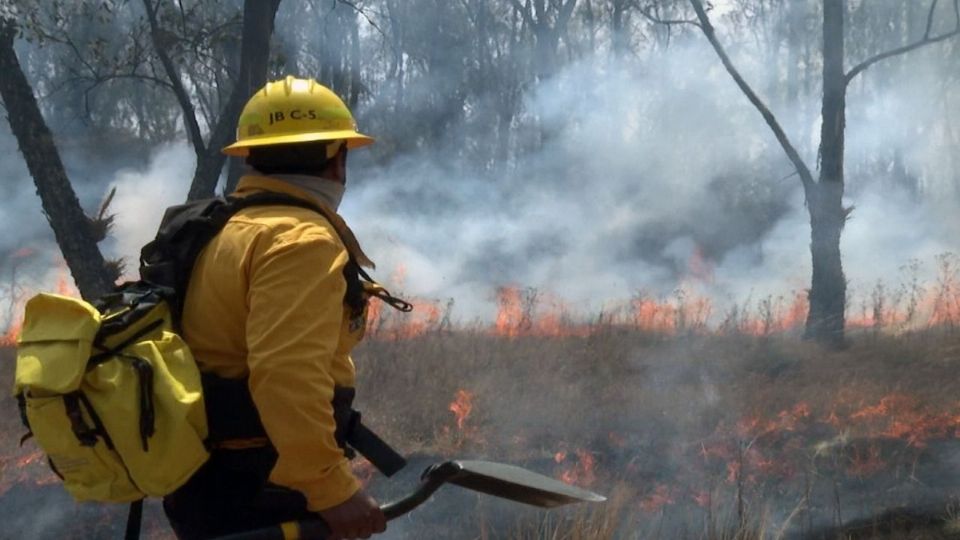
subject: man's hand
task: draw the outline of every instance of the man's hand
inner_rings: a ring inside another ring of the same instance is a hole
[[[318,512],[330,528],[332,533],[328,540],[349,540],[359,538],[368,539],[372,534],[384,532],[386,528],[386,519],[375,500],[366,494],[363,490],[359,490],[351,498],[337,506]]]

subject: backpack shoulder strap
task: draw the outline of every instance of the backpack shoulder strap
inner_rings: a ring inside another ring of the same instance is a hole
[[[350,259],[344,269],[344,273],[347,283],[346,303],[356,312],[361,312],[366,303],[365,295],[376,296],[395,309],[406,313],[412,311],[413,307],[410,303],[392,295],[375,281],[362,267],[358,260],[366,257],[359,249],[357,254],[351,249],[348,241],[348,252]],[[341,219],[325,207],[285,194],[273,192],[258,192],[242,198],[231,199],[230,204],[237,205],[237,209],[260,205],[273,205],[294,206],[312,210],[327,219],[332,225],[337,234],[342,234],[335,224],[342,223]],[[361,279],[369,283],[377,287],[364,287]]]
[[[189,279],[196,261],[204,247],[220,232],[232,216],[243,209],[256,206],[290,206],[309,209],[332,221],[328,210],[311,202],[290,195],[273,192],[260,192],[242,197],[232,197],[197,200],[168,208],[164,215],[156,237],[142,248],[140,258],[140,280],[172,292],[168,297],[175,326],[178,330]],[[374,281],[355,263],[352,252],[350,256],[348,283],[355,281],[358,270],[367,281]],[[357,296],[361,289],[358,282],[355,287]]]
[[[155,238],[141,249],[140,258],[140,274],[141,280],[153,286],[172,291],[168,299],[175,324],[178,328],[187,283],[195,261],[200,252],[206,245],[223,227],[231,215],[226,207],[228,202],[222,198],[213,198],[194,201],[170,207],[165,212]]]
[[[189,279],[196,261],[204,247],[219,233],[234,214],[248,207],[273,205],[294,206],[320,211],[315,204],[281,193],[262,192],[245,197],[222,197],[193,201],[171,207],[166,210],[155,238],[142,248],[140,256],[140,279],[154,286],[173,292],[167,296],[175,323],[178,328]]]

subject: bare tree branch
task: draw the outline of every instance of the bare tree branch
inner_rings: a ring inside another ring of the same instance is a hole
[[[653,23],[667,26],[690,25],[703,29],[699,21],[683,19],[664,19],[653,13],[651,5],[646,7],[640,7],[638,11],[647,19]]]
[[[576,6],[577,0],[568,0],[567,2],[561,4],[557,18],[557,27],[565,27],[573,13],[574,9]]]
[[[932,0],[932,3],[928,13],[927,21],[924,34],[924,39],[928,39],[932,30],[934,16],[939,0]]]
[[[367,21],[380,35],[385,37],[386,35],[382,29],[363,8],[356,3],[350,0],[336,0],[340,3],[348,6]]]
[[[199,160],[207,150],[193,104],[184,86],[176,67],[167,51],[166,44],[164,42],[163,31],[159,26],[157,19],[157,12],[159,8],[159,2],[155,6],[151,0],[143,0],[150,28],[155,51],[162,65],[182,111],[186,130]]]
[[[800,156],[774,115],[743,78],[732,62],[717,38],[714,29],[704,8],[701,0],[690,0],[699,21],[699,26],[721,60],[725,68],[748,99],[761,114],[790,160],[796,168],[806,193],[809,196],[816,184],[813,176],[809,168]]]
[[[532,15],[529,10],[529,4],[526,6],[520,4],[519,0],[510,0],[510,2],[515,11],[520,14],[524,21],[531,27],[536,26],[536,23],[533,19]]]
[[[894,49],[885,52],[872,57],[862,62],[849,71],[845,76],[845,83],[848,84],[859,74],[871,66],[883,60],[902,55],[917,49],[953,38],[954,37],[960,35],[960,0],[954,0],[954,8],[956,19],[954,31],[934,37],[930,37],[933,21],[935,11],[938,4],[938,0],[933,0],[929,10],[925,32],[923,38],[913,43]]]

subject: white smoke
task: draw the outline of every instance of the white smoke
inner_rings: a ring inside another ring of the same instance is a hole
[[[381,167],[354,160],[342,211],[379,267],[377,277],[390,283],[398,268],[404,268],[403,291],[413,296],[456,300],[456,317],[462,320],[491,319],[498,286],[515,285],[552,292],[581,314],[593,314],[638,292],[666,296],[682,284],[728,304],[769,295],[791,295],[809,284],[809,226],[799,182],[763,120],[741,94],[701,36],[696,34],[646,58],[613,60],[602,53],[566,67],[553,78],[531,88],[524,97],[525,114],[539,119],[543,144],[500,173],[466,172],[441,151],[403,156]],[[843,238],[845,268],[855,290],[864,291],[878,280],[895,281],[900,267],[913,258],[932,265],[934,254],[956,250],[955,234],[960,228],[954,192],[956,164],[943,116],[958,109],[957,98],[945,90],[932,51],[901,73],[903,83],[869,95],[852,86],[848,111],[849,204],[856,206]],[[187,144],[158,147],[150,156],[135,156],[140,165],[102,172],[110,163],[83,168],[84,156],[69,158],[79,176],[91,178],[78,188],[84,208],[93,208],[111,185],[117,187],[115,236],[103,245],[108,256],[126,258],[128,276],[134,275],[140,246],[152,237],[165,207],[183,200],[196,161]],[[0,220],[8,234],[0,242],[6,254],[25,244],[56,252],[30,180],[8,136],[0,139],[16,183]],[[779,104],[773,108],[811,166],[815,166],[816,102]],[[928,190],[918,196],[857,170],[869,156],[896,151]],[[735,60],[756,89],[773,88],[777,82],[751,47],[739,47]],[[700,251],[712,269],[712,279],[692,279],[687,268]]]
[[[548,135],[546,144],[504,177],[486,175],[452,176],[441,154],[409,157],[384,168],[355,171],[343,208],[385,275],[401,264],[407,268],[407,292],[433,298],[456,298],[460,317],[490,316],[495,287],[512,284],[552,291],[584,313],[593,313],[640,290],[666,295],[682,284],[729,304],[771,295],[792,296],[810,286],[809,223],[799,182],[768,127],[735,86],[708,46],[696,41],[675,45],[664,58],[619,62],[594,57],[568,67],[526,96],[527,110],[538,116]],[[854,291],[869,289],[877,280],[896,281],[900,267],[913,258],[932,264],[935,255],[957,249],[952,234],[957,228],[956,204],[919,199],[878,179],[852,176],[849,204],[856,207],[843,236],[845,266]],[[934,164],[946,160],[945,149],[930,144],[936,134],[903,120],[912,114],[917,123],[942,113],[942,105],[923,96],[936,72],[921,63],[916,82],[873,96],[850,95],[847,165],[855,165],[880,152],[898,149],[927,183],[946,184],[948,171]],[[770,222],[760,224],[719,206],[715,184],[718,178],[734,179],[720,186],[752,193],[752,183],[770,192],[750,211],[774,210]],[[803,141],[805,134],[818,132],[815,118],[803,118],[799,111],[818,110],[808,102],[777,112],[813,168],[816,147]],[[690,260],[715,230],[730,230],[724,249],[712,249],[713,280],[698,283],[684,275]],[[770,87],[758,62],[741,62],[757,88]]]
[[[110,183],[110,189],[116,189],[116,195],[111,207],[116,213],[113,240],[108,246],[114,257],[122,257],[126,263],[126,277],[136,277],[139,248],[154,237],[166,207],[182,203],[189,188],[196,162],[195,154],[186,143],[161,146],[151,155],[148,164],[140,169],[125,169],[118,172]]]

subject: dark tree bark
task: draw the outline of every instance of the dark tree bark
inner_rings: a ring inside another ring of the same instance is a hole
[[[619,57],[624,55],[629,50],[629,34],[626,28],[625,29],[628,9],[634,4],[631,0],[612,0],[611,5],[611,20],[610,24],[611,30],[611,42],[614,55]]]
[[[556,72],[557,58],[560,38],[565,32],[578,0],[528,0],[522,5],[519,0],[509,0],[512,6],[522,17],[534,36],[535,54],[533,70],[541,80],[548,77]]]
[[[5,105],[10,126],[36,185],[43,209],[54,232],[55,237],[80,293],[86,299],[93,299],[109,291],[117,277],[116,272],[109,270],[98,247],[92,220],[85,215],[67,176],[51,133],[42,115],[31,87],[22,69],[14,50],[17,27],[13,21],[0,18],[0,94]]]
[[[350,21],[349,25],[350,35],[350,59],[349,63],[350,69],[350,88],[348,104],[351,111],[355,110],[359,101],[363,87],[362,78],[361,37],[360,39],[359,25],[355,15]]]
[[[255,91],[265,83],[269,52],[269,45],[273,30],[275,16],[281,0],[245,0],[244,5],[240,64],[238,75],[227,102],[222,109],[206,142],[201,135],[195,109],[186,91],[178,70],[168,52],[163,30],[159,25],[157,14],[160,5],[152,0],[143,0],[151,30],[155,51],[173,88],[184,117],[185,124],[197,157],[197,165],[188,195],[189,200],[212,197],[226,158],[220,150],[233,139],[239,116],[246,101]],[[237,178],[228,178],[228,192],[235,184]],[[239,176],[239,166],[234,166],[233,175]]]
[[[274,30],[275,17],[281,0],[245,0],[244,7],[240,68],[240,75],[231,95],[230,102],[218,122],[217,128],[225,127],[223,134],[215,130],[210,144],[219,156],[224,156],[219,150],[231,141],[243,106],[250,97],[266,83],[270,51],[270,40]],[[242,168],[242,160],[238,158],[231,158],[225,193],[233,192],[239,179]],[[211,186],[205,178],[203,188],[212,193],[216,183],[216,178]],[[197,197],[203,197],[202,192],[197,192]]]
[[[846,82],[844,70],[844,18],[846,11],[846,0],[824,0],[823,11],[823,88],[820,151],[821,164],[819,181],[807,194],[807,204],[811,222],[812,279],[809,294],[809,308],[804,337],[839,346],[844,340],[846,293],[846,281],[842,267],[840,240],[847,213],[842,204],[844,189],[844,167]]]
[[[788,2],[787,7],[786,37],[787,45],[786,86],[784,99],[787,104],[797,103],[800,93],[800,82],[803,78],[801,72],[801,48],[804,37],[803,16],[807,6],[798,2]]]

